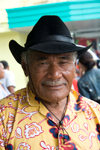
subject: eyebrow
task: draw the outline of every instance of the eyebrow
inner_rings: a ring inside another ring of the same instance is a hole
[[[48,59],[49,57],[49,55],[42,54],[38,55],[36,55],[38,54],[34,55],[34,59],[37,61],[43,61]],[[68,54],[70,55],[66,55],[65,54],[61,55],[57,55],[58,60],[59,59],[68,60],[73,58],[72,55]]]
[[[66,59],[66,60],[70,58],[71,58],[73,57],[68,55],[66,56],[59,56],[60,59]]]
[[[46,56],[38,56],[37,55],[36,60],[40,61],[47,60],[48,57]]]

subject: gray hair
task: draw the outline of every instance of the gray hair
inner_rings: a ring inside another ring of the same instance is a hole
[[[73,63],[75,64],[76,61],[78,57],[78,53],[76,51],[74,52],[73,53]]]
[[[28,57],[31,52],[31,50],[26,50],[28,51],[24,51],[21,55],[21,61],[24,61],[27,65],[27,55]]]
[[[24,61],[27,65],[27,56],[29,56],[31,52],[31,50],[26,50],[28,51],[23,52],[21,56],[21,60],[25,60]],[[77,59],[78,55],[76,51],[75,52],[71,52],[73,57],[73,63],[75,63]]]

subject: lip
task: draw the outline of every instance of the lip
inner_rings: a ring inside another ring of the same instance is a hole
[[[54,90],[57,90],[62,88],[66,85],[63,84],[59,84],[61,85],[52,85],[54,86],[48,85],[42,85],[45,86],[47,88]]]

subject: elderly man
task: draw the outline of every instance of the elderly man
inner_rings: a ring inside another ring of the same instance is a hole
[[[9,46],[12,53],[17,62],[21,64],[24,71],[25,75],[29,77],[29,81],[27,87],[16,92],[8,97],[4,99],[0,103],[0,149],[15,150],[90,150],[100,150],[100,105],[90,100],[83,97],[78,93],[72,90],[71,87],[75,72],[75,64],[77,56],[78,56],[89,48],[91,47],[91,45],[87,47],[83,48],[78,46],[73,43],[70,33],[68,29],[63,22],[58,16],[42,16],[39,20],[28,35],[25,47],[20,46],[18,43],[13,40],[10,42]]]

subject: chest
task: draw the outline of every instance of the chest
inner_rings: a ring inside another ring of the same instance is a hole
[[[25,110],[21,111],[20,109],[19,113],[17,113],[15,117],[13,115],[9,117],[9,119],[6,124],[8,132],[7,131],[6,138],[6,142],[8,146],[12,146],[12,149],[16,149],[21,150],[21,149],[30,150],[44,149],[51,150],[57,150],[57,149],[61,150],[65,150],[69,147],[69,150],[89,150],[87,149],[94,150],[99,150],[100,146],[99,140],[97,140],[97,136],[98,134],[95,129],[95,123],[93,120],[87,122],[86,118],[83,116],[81,119],[79,115],[73,116],[75,115],[71,116],[66,114],[63,120],[62,125],[58,127],[52,118],[41,114],[37,111],[33,111],[27,112]]]

